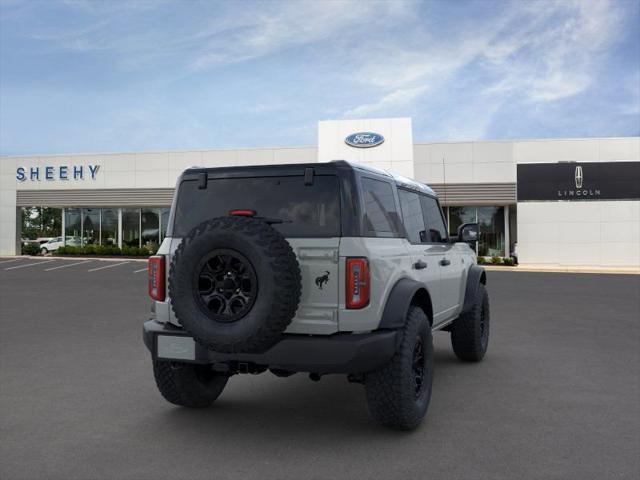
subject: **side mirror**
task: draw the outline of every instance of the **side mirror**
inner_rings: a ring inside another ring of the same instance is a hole
[[[458,228],[457,235],[457,240],[461,242],[465,242],[470,243],[478,241],[479,237],[479,225],[476,223],[467,223],[462,225]]]

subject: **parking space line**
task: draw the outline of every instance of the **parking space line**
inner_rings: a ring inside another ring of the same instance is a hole
[[[120,263],[105,266],[103,267],[98,267],[93,269],[89,269],[88,272],[92,272],[105,269],[111,268],[129,263],[128,261]]]
[[[91,260],[87,260],[79,262],[63,265],[62,265],[46,269],[44,270],[46,271],[50,271],[65,268],[72,266],[77,265],[85,264],[91,262]]]
[[[15,262],[23,259],[19,258],[16,258],[16,259],[1,261],[0,260],[0,264]]]
[[[7,268],[4,269],[6,270],[10,270],[28,267],[30,266],[41,265],[49,263],[56,261],[52,259],[52,260],[43,261],[39,261],[37,262],[24,265],[20,265]]]
[[[148,269],[146,266],[145,268],[134,271],[133,273],[138,273],[143,272],[148,270]]]

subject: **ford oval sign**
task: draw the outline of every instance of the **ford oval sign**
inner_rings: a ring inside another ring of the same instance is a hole
[[[360,133],[355,133],[346,137],[345,142],[349,145],[353,147],[360,148],[369,148],[377,146],[384,142],[384,137],[379,134],[371,132],[358,132]]]

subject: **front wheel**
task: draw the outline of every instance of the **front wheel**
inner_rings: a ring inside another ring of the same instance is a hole
[[[420,424],[427,411],[431,396],[433,375],[433,348],[431,327],[423,309],[413,306],[409,310],[404,328],[398,333],[402,336],[400,346],[389,363],[381,369],[365,375],[365,385],[368,408],[373,418],[383,425],[396,430],[412,430]]]
[[[210,366],[176,362],[154,361],[153,366],[155,381],[160,392],[167,401],[176,405],[192,408],[201,408],[210,406],[221,394],[229,378],[212,370]]]
[[[454,352],[458,358],[465,361],[476,362],[481,361],[484,357],[488,347],[490,320],[489,299],[485,285],[479,283],[471,309],[454,321],[451,327],[451,341]]]
[[[46,248],[42,248],[41,250],[41,254],[44,256],[48,254],[48,249]]]

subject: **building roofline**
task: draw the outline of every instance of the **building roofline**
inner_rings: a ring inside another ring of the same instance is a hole
[[[24,158],[43,157],[52,158],[61,157],[94,156],[161,154],[169,154],[218,152],[241,151],[276,150],[311,149],[319,149],[318,145],[295,145],[289,146],[237,147],[188,149],[182,150],[151,150],[129,151],[95,152],[61,153],[51,154],[42,153],[7,155],[0,155],[0,159],[11,158]],[[640,140],[640,136],[621,136],[617,137],[584,137],[521,139],[470,140],[414,141],[412,146],[427,145],[450,144],[489,143],[512,143],[535,142],[548,142],[608,140],[635,139]]]
[[[498,139],[492,140],[488,139],[472,140],[461,140],[425,141],[413,142],[414,146],[419,145],[448,144],[488,143],[510,143],[533,142],[567,141],[581,141],[604,140],[636,139],[640,139],[640,136],[620,136],[616,137],[573,137],[551,138],[534,138],[528,139],[524,138],[520,139]]]
[[[128,151],[98,152],[65,153],[47,154],[40,154],[36,153],[32,154],[0,155],[0,158],[17,158],[40,157],[47,157],[51,158],[56,157],[91,156],[131,155],[142,154],[166,154],[218,152],[235,151],[279,150],[304,149],[318,149],[318,145],[305,145],[301,146],[284,146],[262,147],[240,147],[234,148],[230,147],[220,148],[208,148],[177,150],[150,150]]]

